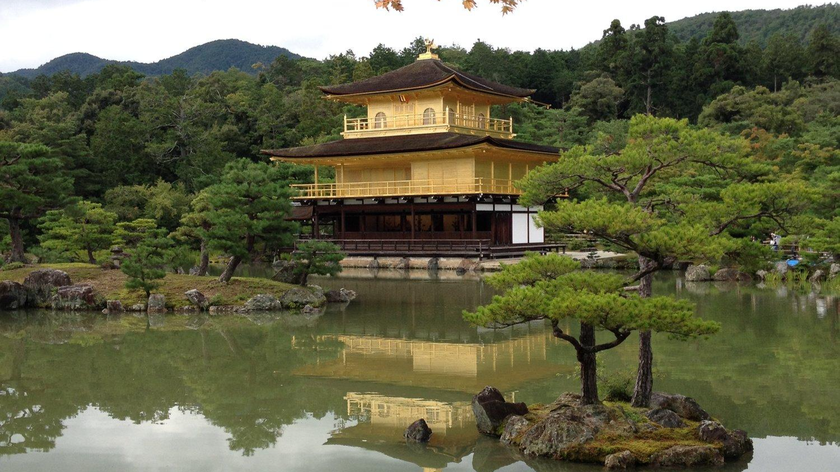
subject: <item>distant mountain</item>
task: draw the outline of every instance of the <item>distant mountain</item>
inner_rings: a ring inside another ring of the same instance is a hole
[[[283,55],[294,59],[302,57],[284,48],[275,46],[262,46],[235,39],[214,41],[194,47],[178,55],[152,63],[144,63],[129,61],[117,61],[105,59],[87,53],[72,53],[54,59],[35,69],[22,69],[9,73],[31,78],[42,74],[51,75],[65,70],[85,76],[98,72],[108,64],[121,64],[129,66],[135,70],[148,76],[156,76],[169,74],[176,69],[185,69],[189,74],[202,73],[206,74],[218,70],[225,70],[234,67],[247,72],[251,72],[251,66],[258,62],[269,64],[277,57]]]
[[[786,10],[779,9],[771,10],[743,10],[745,11],[729,12],[737,26],[740,37],[739,41],[744,45],[753,40],[757,40],[762,47],[766,45],[767,41],[773,34],[778,33],[785,35],[791,34],[805,42],[811,32],[818,24],[825,23],[834,34],[840,33],[840,4],[835,3],[818,6],[802,6]],[[669,29],[682,41],[687,41],[694,37],[700,39],[704,38],[711,29],[718,12],[713,12],[668,22]]]

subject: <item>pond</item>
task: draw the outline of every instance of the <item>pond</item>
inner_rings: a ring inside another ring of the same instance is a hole
[[[438,277],[382,271],[374,279],[365,272],[317,281],[326,287],[355,289],[360,297],[347,307],[332,306],[320,316],[276,314],[247,317],[89,315],[43,312],[3,314],[0,320],[0,471],[194,470],[375,471],[459,470],[494,471],[599,471],[601,467],[530,459],[477,434],[470,407],[471,396],[487,385],[494,385],[518,402],[549,402],[565,391],[578,391],[573,349],[552,337],[546,326],[539,322],[500,331],[477,329],[462,321],[461,312],[489,299],[493,292],[478,279],[443,273]],[[755,441],[755,455],[721,468],[727,471],[840,471],[840,298],[753,286],[689,284],[674,274],[663,274],[656,279],[655,293],[672,293],[696,301],[701,316],[722,322],[722,332],[706,340],[682,342],[655,335],[656,389],[688,394],[729,427],[746,429]],[[602,370],[615,375],[633,368],[636,358],[635,336],[617,349],[604,353]],[[434,431],[429,447],[409,447],[400,440],[404,426],[423,416]]]

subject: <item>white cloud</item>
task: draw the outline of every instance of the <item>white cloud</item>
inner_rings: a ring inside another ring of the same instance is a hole
[[[527,50],[579,47],[598,38],[612,19],[619,18],[623,24],[640,23],[652,15],[663,16],[670,21],[706,11],[795,7],[800,1],[782,0],[709,0],[703,3],[666,1],[632,2],[611,0],[598,2],[577,2],[565,0],[527,0],[512,14],[503,17],[496,6],[480,0],[478,9],[467,13],[459,0],[404,0],[406,11],[402,13],[375,10],[372,0],[148,0],[142,2],[123,0],[0,0],[0,71],[8,72],[23,67],[35,67],[55,57],[72,52],[86,52],[109,59],[150,62],[177,54],[191,47],[216,39],[236,38],[260,44],[283,46],[301,55],[320,58],[352,48],[358,55],[365,55],[380,42],[400,50],[417,36],[433,37],[440,44],[459,44],[468,48],[478,38],[496,46]]]

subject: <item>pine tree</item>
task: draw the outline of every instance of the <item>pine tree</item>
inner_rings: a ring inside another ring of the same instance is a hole
[[[295,251],[292,255],[292,259],[295,263],[294,268],[294,274],[299,276],[300,284],[306,287],[309,275],[336,275],[343,269],[339,263],[346,255],[340,251],[340,247],[328,241],[323,241],[313,240],[298,244]]]
[[[0,218],[4,218],[8,221],[11,249],[8,262],[26,262],[25,257],[24,239],[21,229],[22,222],[37,219],[50,209],[60,207],[72,190],[72,178],[67,175],[60,159],[52,156],[50,149],[42,145],[12,143],[0,141]]]
[[[243,259],[253,255],[261,242],[267,250],[291,244],[296,225],[283,219],[291,212],[290,198],[292,194],[289,184],[288,166],[276,166],[240,159],[227,165],[219,183],[207,188],[206,195],[211,209],[205,213],[211,228],[199,232],[208,242],[210,248],[231,255],[230,261],[219,278],[220,282],[228,282]]]
[[[817,77],[837,77],[840,72],[840,45],[837,39],[831,32],[826,24],[821,24],[814,29],[810,36],[807,51],[809,62],[809,73]]]
[[[783,226],[810,205],[813,194],[802,182],[760,183],[742,183],[770,170],[753,164],[748,157],[748,143],[740,138],[730,138],[705,129],[691,129],[685,120],[636,115],[631,119],[627,146],[618,152],[600,153],[601,146],[576,147],[563,154],[558,162],[535,169],[521,182],[525,193],[520,200],[525,205],[540,204],[565,190],[596,196],[585,201],[565,200],[558,202],[553,210],[540,212],[539,221],[549,232],[593,235],[625,250],[638,254],[639,270],[627,283],[639,281],[638,292],[643,299],[652,296],[652,274],[678,261],[713,260],[739,249],[738,245],[726,232],[729,228],[762,220]],[[633,402],[637,406],[648,406],[653,386],[651,332],[643,328],[640,332],[639,366]]]
[[[166,275],[165,269],[172,259],[172,243],[166,236],[166,231],[162,229],[154,229],[145,233],[145,237],[132,249],[129,255],[121,264],[121,270],[128,278],[124,286],[129,290],[142,289],[145,293],[147,299],[152,291],[161,286],[161,281]]]
[[[465,312],[463,318],[479,326],[503,327],[536,320],[550,320],[554,336],[571,344],[575,349],[581,372],[581,391],[583,404],[596,404],[600,402],[598,394],[596,357],[598,353],[616,347],[622,343],[636,330],[663,332],[682,339],[711,334],[720,330],[717,323],[704,321],[693,317],[693,307],[688,301],[678,301],[668,297],[644,298],[623,291],[624,280],[620,275],[577,270],[580,264],[567,257],[554,254],[545,256],[530,254],[517,264],[503,266],[502,271],[489,277],[487,281],[495,288],[505,292],[495,296],[490,304],[480,307],[474,312]],[[576,338],[562,329],[560,323],[566,319],[579,321],[581,334]],[[612,340],[600,344],[596,343],[596,331],[606,331],[612,334]]]
[[[109,247],[112,241],[117,215],[103,209],[101,204],[87,201],[80,201],[61,210],[48,211],[39,226],[42,233],[39,239],[43,248],[60,253],[68,253],[75,257],[78,252],[84,252],[90,264],[96,264],[95,252]]]

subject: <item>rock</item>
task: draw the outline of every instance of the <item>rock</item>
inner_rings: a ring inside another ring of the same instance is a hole
[[[715,281],[732,282],[747,282],[751,281],[751,277],[749,274],[742,272],[735,268],[724,268],[719,270],[715,273],[713,278]]]
[[[689,420],[696,421],[706,420],[710,419],[710,415],[700,407],[694,399],[678,394],[669,394],[661,392],[654,392],[651,397],[650,407],[653,409],[662,408],[670,410],[676,413],[681,417]]]
[[[175,309],[176,312],[187,314],[193,314],[198,312],[201,311],[199,307],[193,305],[190,305],[186,306],[182,306]]]
[[[372,259],[374,260],[371,260],[368,266],[368,269],[375,270],[380,268],[380,265],[378,260],[376,259]]]
[[[431,257],[433,258],[430,258],[427,265],[427,269],[430,271],[434,272],[439,270],[439,258],[435,257]]]
[[[356,298],[357,295],[355,291],[342,288],[338,290],[330,290],[324,293],[327,303],[348,303]]]
[[[119,313],[125,311],[125,310],[120,300],[107,300],[106,303],[106,309],[105,309],[107,313]]]
[[[749,452],[753,451],[753,443],[744,430],[731,430],[728,440],[724,441],[724,457],[728,459],[735,459]]]
[[[145,312],[146,310],[146,305],[141,303],[142,304],[135,304],[130,306],[127,311],[136,312]]]
[[[695,466],[707,465],[720,466],[724,464],[724,458],[721,452],[716,448],[712,446],[673,446],[673,447],[657,453],[651,457],[651,465],[656,467]]]
[[[480,266],[478,262],[475,260],[465,258],[460,262],[458,266],[455,270],[457,275],[463,275],[469,272],[478,272]]]
[[[166,302],[165,295],[161,294],[150,294],[147,304],[147,311],[150,312],[157,313],[166,311]]]
[[[280,301],[281,307],[287,309],[299,309],[307,305],[311,305],[313,307],[322,307],[326,302],[326,298],[323,293],[316,293],[315,291],[300,287],[296,287],[288,290],[281,296]]]
[[[685,427],[685,424],[680,417],[675,412],[668,409],[658,408],[649,411],[645,413],[645,416],[652,421],[666,428],[678,428]]]
[[[301,309],[301,313],[306,314],[311,314],[315,313],[319,311],[318,309],[313,307],[310,305],[306,305]]]
[[[811,276],[809,279],[809,282],[818,284],[822,282],[825,276],[825,274],[823,270],[817,269]]]
[[[277,260],[272,265],[276,273],[272,277],[273,280],[295,285],[300,285],[303,281],[303,273],[294,273],[299,264],[295,261],[287,260]]]
[[[233,305],[213,305],[215,306],[210,306],[208,312],[212,315],[217,315],[227,313],[232,313],[241,310],[242,307],[237,306]]]
[[[561,408],[551,412],[546,418],[538,422],[523,435],[520,445],[521,450],[528,455],[551,457],[557,457],[567,450],[589,442],[596,436],[605,423],[603,418],[606,408],[602,405],[585,405],[587,406]]]
[[[500,436],[499,429],[505,419],[511,415],[524,415],[528,413],[528,409],[524,403],[516,403],[506,402],[501,392],[493,387],[488,386],[472,398],[472,409],[474,413],[478,430],[484,434],[495,436]]]
[[[241,311],[278,311],[282,309],[281,301],[269,294],[258,294],[247,301]]]
[[[733,459],[737,458],[753,449],[753,444],[744,431],[740,430],[728,431],[719,423],[715,421],[703,421],[698,428],[698,435],[701,440],[712,443],[722,443],[724,457],[728,459]]]
[[[686,269],[685,276],[685,280],[691,282],[708,281],[712,279],[708,267],[704,265],[691,265]]]
[[[200,270],[199,267],[195,266],[194,266],[189,269],[189,275],[192,276],[198,276]]]
[[[60,287],[72,285],[71,279],[67,273],[63,271],[54,269],[41,269],[31,272],[24,280],[23,285],[29,292],[28,305],[39,305],[47,302],[50,298],[54,290]]]
[[[403,258],[402,258],[395,264],[393,268],[397,270],[408,270],[410,267],[410,259],[406,257],[405,257]]]
[[[840,275],[840,263],[834,263],[830,265],[829,274],[829,279],[833,279],[838,276],[839,273]]]
[[[756,276],[759,280],[760,281],[764,281],[766,278],[768,274],[768,272],[764,270],[759,270],[756,272]]]
[[[502,434],[500,440],[504,444],[514,444],[520,442],[522,434],[530,428],[531,424],[524,416],[514,415],[509,418],[506,423]]]
[[[2,281],[0,284],[0,310],[14,310],[24,308],[27,304],[29,291],[22,284],[11,281]]]
[[[404,437],[407,442],[428,442],[432,434],[432,431],[427,424],[424,419],[419,419],[407,427],[404,433]]]
[[[188,291],[184,294],[187,299],[195,306],[202,310],[208,310],[210,303],[206,296],[204,295],[196,289],[193,289]]]
[[[105,304],[97,295],[91,285],[84,284],[74,285],[59,287],[54,295],[50,298],[50,303],[53,309],[58,310],[98,310],[103,308]]]
[[[627,450],[609,455],[605,458],[604,466],[608,469],[626,469],[635,465],[636,459],[630,451]]]
[[[786,262],[787,261],[779,261],[775,263],[773,271],[777,274],[783,279],[785,278],[787,273],[789,269],[789,267]]]

